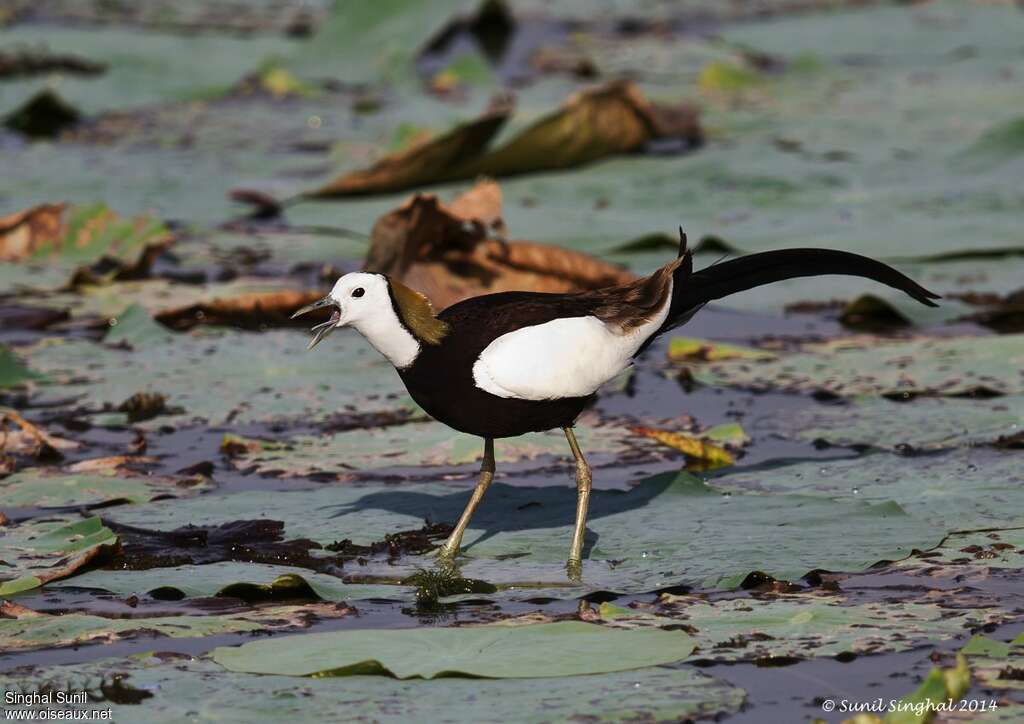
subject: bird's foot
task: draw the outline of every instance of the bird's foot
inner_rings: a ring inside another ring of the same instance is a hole
[[[439,565],[455,565],[456,560],[460,554],[460,550],[459,546],[450,546],[447,542],[431,551],[426,555],[436,558]]]
[[[582,561],[578,558],[569,558],[566,564],[567,579],[572,583],[582,583]]]

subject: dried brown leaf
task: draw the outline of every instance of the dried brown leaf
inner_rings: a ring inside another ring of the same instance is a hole
[[[226,298],[218,298],[211,301],[165,310],[155,315],[155,319],[169,328],[181,331],[190,329],[200,324],[220,325],[251,329],[295,323],[290,321],[290,316],[300,308],[321,298],[324,293],[316,291],[288,290],[247,294]],[[315,321],[325,321],[329,315],[325,312],[316,316]],[[311,317],[307,316],[300,321],[304,327]]]
[[[39,458],[59,459],[63,457],[62,451],[80,448],[80,443],[51,435],[41,428],[28,421],[15,410],[0,410],[0,452],[26,454]],[[19,430],[10,430],[10,424],[16,425]]]
[[[23,260],[31,256],[41,247],[58,242],[68,232],[63,216],[68,204],[43,204],[21,211],[0,218],[0,261],[10,262]]]
[[[635,278],[627,271],[582,253],[528,241],[504,241],[490,237],[504,235],[505,229],[501,214],[501,189],[494,181],[485,180],[447,206],[432,195],[417,194],[378,220],[371,234],[371,245],[364,267],[367,271],[388,274],[426,295],[438,310],[469,297],[503,291],[573,292],[625,283]]]
[[[321,188],[305,194],[310,197],[327,197],[392,192],[432,183],[475,178],[479,176],[499,177],[548,170],[569,168],[614,155],[639,151],[653,141],[670,139],[691,146],[699,145],[703,138],[696,107],[687,103],[664,105],[651,103],[632,82],[618,81],[570,96],[562,107],[525,129],[504,146],[488,152],[488,146],[511,114],[511,104],[501,99],[476,120],[459,126],[445,134],[384,158],[369,168],[344,174]]]
[[[480,156],[511,115],[511,104],[502,102],[495,104],[477,119],[458,126],[445,134],[416,144],[409,148],[387,156],[368,168],[347,173],[307,195],[315,198],[393,192],[440,181],[468,178],[461,170],[466,161]]]

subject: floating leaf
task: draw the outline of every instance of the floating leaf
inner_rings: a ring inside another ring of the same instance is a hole
[[[955,668],[946,669],[934,667],[918,688],[911,694],[895,702],[892,706],[892,711],[883,718],[873,714],[861,714],[846,720],[844,724],[925,724],[932,721],[940,707],[948,707],[950,702],[956,703],[967,693],[971,683],[971,671],[963,655],[958,653]]]
[[[504,291],[572,292],[624,283],[636,278],[625,270],[585,254],[554,246],[525,241],[504,241],[493,236],[506,236],[502,213],[502,191],[496,182],[484,180],[446,206],[431,195],[417,194],[401,206],[378,219],[371,233],[371,245],[365,261],[364,270],[393,276],[428,296],[438,310],[469,297]]]
[[[104,283],[115,280],[135,279],[147,276],[158,255],[172,243],[173,238],[164,225],[144,216],[131,220],[125,220],[102,204],[71,206],[64,204],[43,204],[0,219],[0,260],[46,262],[66,266],[79,265],[69,280],[72,286]]]
[[[998,446],[999,439],[1008,439],[1024,430],[1024,395],[1011,395],[988,399],[922,398],[901,402],[875,397],[859,396],[840,404],[818,405],[793,410],[784,415],[764,421],[764,428],[786,437],[815,443],[820,446],[827,444],[846,446],[868,445],[908,453],[983,445]]]
[[[688,656],[694,646],[689,636],[677,631],[620,631],[581,622],[562,622],[520,627],[477,627],[339,631],[307,636],[260,641],[233,648],[221,647],[214,650],[213,660],[232,671],[297,676],[346,676],[379,673],[401,679],[460,675],[487,678],[528,678],[584,675],[622,671],[678,661]]]
[[[196,480],[186,480],[184,485],[177,485],[179,481],[155,476],[138,477],[91,474],[84,472],[65,474],[46,474],[37,469],[23,470],[0,481],[0,495],[4,506],[21,507],[43,507],[88,506],[117,501],[132,503],[147,502],[157,497],[180,497],[197,492],[205,487]]]
[[[140,304],[131,304],[125,311],[109,320],[110,328],[104,337],[104,341],[109,344],[124,343],[133,346],[142,346],[170,341],[171,333],[167,328],[156,322]]]
[[[915,326],[938,326],[964,316],[969,309],[965,305],[945,299],[939,307],[927,307],[905,298],[893,297],[883,297],[873,294],[863,294],[844,305],[839,318],[844,327],[857,330],[874,331]]]
[[[487,701],[487,718],[499,721],[549,721],[583,717],[596,722],[641,720],[668,721],[711,718],[740,710],[745,692],[691,668],[652,667],[623,672],[545,679],[542,689],[534,679],[479,679],[451,678],[399,680],[380,676],[356,676],[297,680],[293,677],[234,673],[202,657],[173,658],[143,655],[124,659],[105,658],[71,666],[36,667],[30,674],[17,669],[5,674],[12,685],[27,690],[40,680],[64,680],[71,672],[90,681],[101,680],[113,670],[130,676],[129,685],[160,694],[130,706],[107,701],[98,705],[113,708],[113,719],[142,717],[148,722],[168,724],[186,719],[219,720],[235,718],[250,721],[270,718],[276,721],[329,720],[342,710],[349,717],[393,724],[414,721],[437,721],[452,717],[452,711],[477,712],[481,701]]]
[[[311,606],[283,606],[263,608],[247,613],[216,615],[193,615],[129,618],[111,618],[79,613],[45,614],[11,603],[0,603],[0,642],[5,651],[28,650],[46,647],[67,646],[93,642],[107,643],[136,635],[152,633],[173,638],[191,638],[221,634],[302,628],[308,625],[311,616],[340,617],[347,614],[347,610],[337,608],[333,605]]]
[[[565,486],[493,483],[465,535],[462,575],[496,584],[543,583],[543,589],[516,588],[503,595],[528,598],[541,590],[555,597],[577,596],[584,590],[643,592],[689,582],[714,587],[736,587],[754,570],[782,580],[796,580],[811,570],[861,571],[882,560],[899,560],[915,550],[930,550],[941,541],[947,531],[909,514],[893,502],[873,504],[850,497],[838,500],[826,495],[721,493],[686,473],[652,476],[626,491],[594,489],[591,498],[584,558],[584,586],[566,587],[564,566],[577,502],[567,473]],[[383,485],[332,486],[328,489],[241,493],[193,499],[112,509],[108,517],[119,523],[159,530],[271,517],[283,521],[286,539],[309,538],[325,545],[347,538],[362,546],[379,540],[383,534],[419,528],[427,517],[433,522],[456,522],[471,492],[466,487],[420,482],[414,488]],[[387,566],[382,572],[392,576],[432,563],[417,556],[403,556],[399,566]]]
[[[668,355],[671,362],[680,362],[689,361],[700,362],[717,361],[733,359],[747,359],[751,360],[772,359],[775,355],[766,351],[697,339],[681,337],[673,337],[670,341]]]
[[[64,130],[73,126],[79,121],[81,115],[78,109],[70,104],[54,91],[48,88],[37,93],[3,119],[3,125],[9,129],[32,139],[55,138]]]
[[[0,344],[0,387],[10,387],[30,381],[43,379],[42,375],[34,372],[21,362],[18,358],[7,346]]]
[[[1009,394],[1024,393],[1024,377],[1016,372],[1024,366],[1024,335],[1005,335],[996,337],[966,338],[924,338],[901,342],[865,337],[805,345],[804,352],[753,364],[740,360],[723,362],[695,369],[696,379],[711,384],[726,384],[757,389],[776,389],[786,391],[824,391],[846,397],[871,394],[907,398],[917,395],[953,396],[975,394]]]
[[[471,177],[460,169],[467,161],[482,153],[509,118],[512,109],[503,105],[498,105],[475,120],[456,127],[444,135],[424,141],[384,158],[369,168],[348,173],[306,195],[313,198],[392,192],[435,182]]]
[[[96,517],[77,520],[66,517],[53,517],[41,522],[27,521],[3,529],[4,559],[7,564],[2,570],[0,582],[0,597],[39,587],[47,582],[71,576],[105,549],[117,543],[117,536]]]
[[[629,429],[633,432],[650,438],[684,453],[689,460],[704,463],[711,469],[734,464],[735,460],[734,456],[725,448],[694,436],[678,432],[636,426]]]
[[[649,102],[633,83],[617,82],[570,97],[561,109],[537,121],[499,148],[488,152],[487,147],[511,114],[511,107],[501,102],[476,120],[457,127],[443,135],[387,157],[368,169],[351,172],[306,195],[314,198],[398,191],[424,184],[475,178],[482,175],[496,178],[553,169],[570,168],[609,156],[641,150],[645,144],[660,139],[672,139],[698,146],[703,137],[695,108],[689,105],[663,106]]]
[[[947,530],[1013,527],[1024,517],[1024,497],[1017,494],[1024,481],[1024,472],[1014,454],[983,451],[942,455],[903,456],[880,452],[851,459],[821,460],[801,462],[760,471],[735,471],[714,479],[711,483],[720,490],[783,493],[822,494],[837,500],[861,500],[879,504],[891,500],[915,517]]]
[[[284,291],[259,292],[224,298],[217,298],[184,307],[172,308],[159,312],[156,316],[157,321],[168,327],[179,331],[189,329],[199,324],[229,326],[247,329],[264,329],[269,326],[279,326],[290,324],[291,317],[298,309],[322,298],[324,294],[319,291],[306,291],[286,290]],[[311,318],[314,322],[321,317],[306,317],[301,324],[307,324]]]
[[[335,602],[374,599],[413,600],[413,588],[407,585],[376,583],[345,583],[338,577],[291,566],[229,561],[215,563],[152,568],[141,570],[117,570],[95,569],[51,585],[48,590],[63,588],[81,588],[102,590],[122,596],[147,595],[164,600],[220,596],[251,597],[253,593],[261,590],[273,597],[315,598]]]
[[[662,594],[654,611],[618,607],[605,603],[597,609],[601,620],[619,629],[684,627],[699,647],[693,656],[712,661],[768,661],[772,659],[830,657],[845,653],[863,655],[910,650],[924,642],[955,637],[967,626],[980,626],[1004,621],[1013,616],[1009,611],[968,611],[936,604],[894,601],[859,603],[837,596],[824,596],[819,593],[705,601],[682,595]]]

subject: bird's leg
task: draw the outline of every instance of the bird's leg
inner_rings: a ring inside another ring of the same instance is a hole
[[[582,552],[592,481],[591,470],[581,451],[572,428],[567,426],[564,431],[576,462],[575,477],[578,496],[575,526],[569,556],[566,567],[570,580],[579,581],[582,575]]]
[[[493,438],[485,438],[484,453],[478,481],[469,501],[460,518],[449,537],[438,553],[439,557],[451,561],[458,555],[464,533],[472,516],[493,479],[495,471],[494,446]]]

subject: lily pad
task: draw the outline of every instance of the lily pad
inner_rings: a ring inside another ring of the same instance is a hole
[[[144,427],[200,420],[219,425],[230,418],[239,423],[280,419],[322,420],[339,410],[358,408],[359,412],[394,411],[412,406],[389,364],[354,332],[336,336],[331,353],[305,354],[305,336],[296,331],[273,330],[259,334],[199,327],[191,332],[141,345],[136,349],[121,349],[82,340],[56,340],[36,347],[28,356],[30,363],[60,383],[61,395],[78,395],[90,406],[116,405],[140,391],[165,394],[168,408],[182,408],[182,412],[138,424]],[[204,379],[217,379],[217,396],[195,382],[200,371]]]
[[[834,500],[827,496],[791,494],[721,494],[688,474],[653,476],[627,491],[593,491],[584,556],[584,588],[638,593],[683,583],[735,587],[753,570],[793,581],[813,569],[863,570],[880,560],[895,560],[938,544],[947,531],[909,515],[894,502],[870,503],[855,499]],[[110,511],[117,522],[167,531],[188,523],[199,525],[271,516],[285,522],[285,538],[309,538],[325,544],[348,538],[359,544],[369,544],[387,533],[418,527],[425,517],[434,522],[457,520],[470,491],[442,484],[426,483],[403,488],[376,485],[334,486],[330,489],[271,493],[251,492],[202,499],[149,504]],[[495,583],[531,583],[531,588],[512,588],[504,596],[529,596],[542,587],[556,597],[580,594],[581,587],[566,587],[564,567],[575,509],[575,496],[571,486],[514,486],[493,483],[465,536],[462,575]],[[429,565],[429,561],[412,556],[400,560],[407,567]]]
[[[0,609],[5,615],[0,621],[0,642],[5,650],[25,650],[46,647],[75,645],[92,642],[108,642],[140,634],[156,635],[177,638],[190,638],[229,633],[240,633],[276,629],[302,628],[308,625],[311,616],[344,614],[332,605],[319,608],[308,606],[281,606],[259,609],[245,613],[214,615],[193,615],[128,618],[111,618],[79,613],[45,614],[9,603]]]
[[[607,673],[678,661],[689,655],[694,645],[689,636],[679,631],[620,631],[581,622],[563,622],[519,627],[474,627],[343,631],[249,643],[239,647],[215,649],[211,657],[231,671],[298,676],[342,676],[377,673],[401,679],[460,675],[487,678],[539,678]]]
[[[35,380],[42,379],[42,376],[32,371],[24,364],[19,359],[9,348],[4,345],[0,344],[0,387],[9,387]]]
[[[413,466],[459,466],[474,463],[482,457],[483,445],[479,438],[463,434],[430,419],[395,426],[347,431],[328,436],[299,436],[283,442],[262,442],[250,446],[247,451],[233,458],[236,467],[267,473],[306,475],[328,471],[364,471],[382,468]],[[549,465],[551,456],[561,459],[572,457],[562,431],[535,433],[499,441],[495,446],[497,463],[520,463],[537,460],[537,465]],[[597,461],[607,456],[615,460],[629,450],[629,433],[622,427],[581,425],[576,428],[580,444]]]
[[[487,718],[504,721],[523,720],[535,721],[562,720],[581,715],[598,722],[646,719],[671,721],[736,712],[744,701],[744,691],[690,668],[651,667],[631,671],[546,680],[542,691],[533,679],[477,679],[453,678],[400,680],[379,676],[297,679],[293,677],[234,673],[206,659],[150,656],[125,659],[106,658],[83,664],[38,669],[28,676],[13,671],[8,678],[26,689],[37,680],[101,679],[112,671],[128,674],[127,685],[160,693],[131,706],[105,702],[101,706],[112,706],[115,718],[140,716],[153,723],[178,722],[185,718],[257,720],[264,718],[276,720],[330,719],[343,710],[346,716],[396,724],[412,721],[437,721],[452,717],[453,712],[478,712],[481,700],[487,702]]]
[[[760,362],[728,361],[695,370],[696,379],[712,384],[790,391],[824,391],[843,396],[868,395],[894,395],[908,397],[915,395],[957,396],[983,391],[987,394],[1018,394],[1024,392],[1024,335],[1003,335],[999,337],[919,339],[895,343],[873,338],[842,339],[814,345],[806,345],[803,353]]]
[[[95,569],[50,586],[49,590],[56,588],[87,588],[103,590],[122,596],[147,594],[162,598],[192,598],[230,595],[245,592],[241,587],[274,587],[274,583],[284,578],[290,579],[293,590],[298,591],[297,578],[301,580],[315,596],[325,601],[339,602],[377,598],[413,600],[413,587],[396,585],[345,583],[340,578],[295,567],[227,561],[202,565],[191,565],[139,570],[113,570]],[[287,582],[282,580],[278,587],[282,588]]]
[[[1014,395],[990,399],[922,398],[906,402],[896,402],[875,397],[856,397],[842,405],[821,405],[793,410],[785,416],[762,421],[765,427],[787,437],[810,441],[823,441],[837,445],[869,445],[891,449],[936,450],[996,443],[999,439],[1018,434],[1024,427],[1024,396]]]
[[[685,626],[697,645],[696,658],[718,661],[752,661],[788,658],[831,657],[842,653],[873,654],[911,649],[923,642],[956,637],[968,626],[979,626],[1010,619],[1010,612],[975,611],[953,610],[931,603],[878,602],[853,604],[838,596],[790,595],[774,598],[748,598],[698,602],[668,594],[662,596],[656,613],[616,607],[612,604],[602,604],[599,609],[601,619],[611,626],[628,628]]]
[[[713,484],[719,490],[773,493],[825,494],[837,501],[863,501],[875,504],[890,502],[898,505],[910,515],[947,531],[983,528],[1016,527],[1024,513],[1024,498],[1019,494],[1024,477],[1018,456],[1012,453],[990,453],[986,451],[968,451],[935,456],[908,457],[879,453],[846,460],[820,460],[746,472],[740,471],[714,479]]]
[[[59,516],[40,521],[28,521],[0,529],[3,546],[3,560],[5,564],[0,582],[0,596],[6,596],[38,587],[47,582],[72,575],[104,549],[117,543],[117,536],[104,526],[99,517],[76,519],[69,516]]]
[[[180,481],[152,476],[144,477],[132,477],[121,475],[69,474],[47,475],[36,468],[20,472],[0,480],[0,496],[4,502],[1,507],[57,507],[83,505],[94,505],[118,500],[131,503],[146,502],[157,497],[181,497],[210,486],[189,479],[184,485],[176,485]]]

